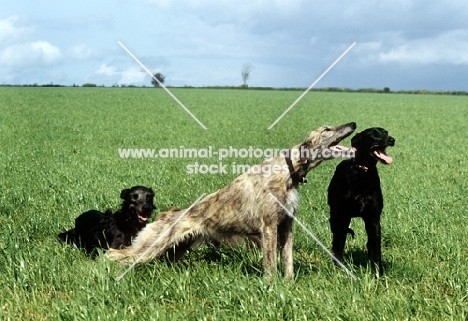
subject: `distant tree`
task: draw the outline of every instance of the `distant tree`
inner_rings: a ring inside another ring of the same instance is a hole
[[[243,87],[247,87],[247,81],[253,69],[253,65],[249,62],[248,62],[243,65],[241,74],[243,82]]]
[[[384,87],[383,90],[384,93],[389,93],[390,92],[390,88],[388,87]]]
[[[165,76],[159,72],[157,73],[155,73],[154,76],[160,82],[156,81],[152,76],[151,83],[154,87],[159,87],[161,82],[161,84],[163,84],[165,79]]]

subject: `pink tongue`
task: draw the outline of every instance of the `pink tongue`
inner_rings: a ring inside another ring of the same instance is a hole
[[[138,215],[139,219],[143,221],[147,221],[148,218],[146,217],[144,217],[140,215]]]
[[[377,157],[387,164],[388,164],[392,163],[393,159],[382,151],[375,150],[377,151],[374,152]]]

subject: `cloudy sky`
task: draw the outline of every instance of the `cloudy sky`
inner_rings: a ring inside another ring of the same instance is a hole
[[[0,84],[59,84],[68,85],[90,83],[109,86],[116,84],[150,85],[151,78],[118,43],[123,43],[149,70],[166,74],[166,85],[177,86],[236,86],[242,84],[241,71],[246,62],[254,66],[247,84],[251,86],[292,87],[309,87],[352,43],[357,43],[330,72],[315,87],[381,88],[389,87],[393,90],[427,89],[432,90],[468,90],[468,0],[425,0],[350,1],[338,0],[322,1],[300,0],[192,0],[124,0],[74,1],[52,0],[36,1],[16,0],[4,2],[0,8]]]

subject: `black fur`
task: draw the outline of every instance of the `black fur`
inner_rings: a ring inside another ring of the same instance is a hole
[[[118,211],[113,214],[109,209],[105,213],[95,210],[91,210],[83,213],[75,219],[75,228],[69,230],[58,234],[59,240],[67,243],[74,244],[85,249],[89,254],[96,248],[108,249],[110,248],[119,249],[130,245],[133,237],[135,237],[140,230],[146,226],[147,221],[155,207],[153,204],[154,193],[152,189],[141,186],[135,186],[131,188],[122,190],[120,196],[123,200],[121,207]]]
[[[352,138],[351,143],[355,150],[355,157],[351,159],[342,161],[338,166],[328,188],[328,203],[330,207],[330,223],[333,236],[332,250],[337,259],[341,262],[347,234],[354,236],[354,231],[349,228],[352,217],[363,217],[368,238],[367,246],[369,258],[379,267],[379,275],[383,274],[381,255],[381,234],[380,217],[383,206],[383,198],[376,164],[379,161],[385,164],[391,163],[392,159],[384,153],[387,146],[394,146],[395,140],[385,129],[376,127],[367,129],[357,134]]]

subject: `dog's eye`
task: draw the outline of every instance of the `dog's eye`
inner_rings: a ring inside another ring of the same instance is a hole
[[[134,200],[138,199],[138,194],[132,194],[131,198],[132,196],[132,200],[133,198]]]

